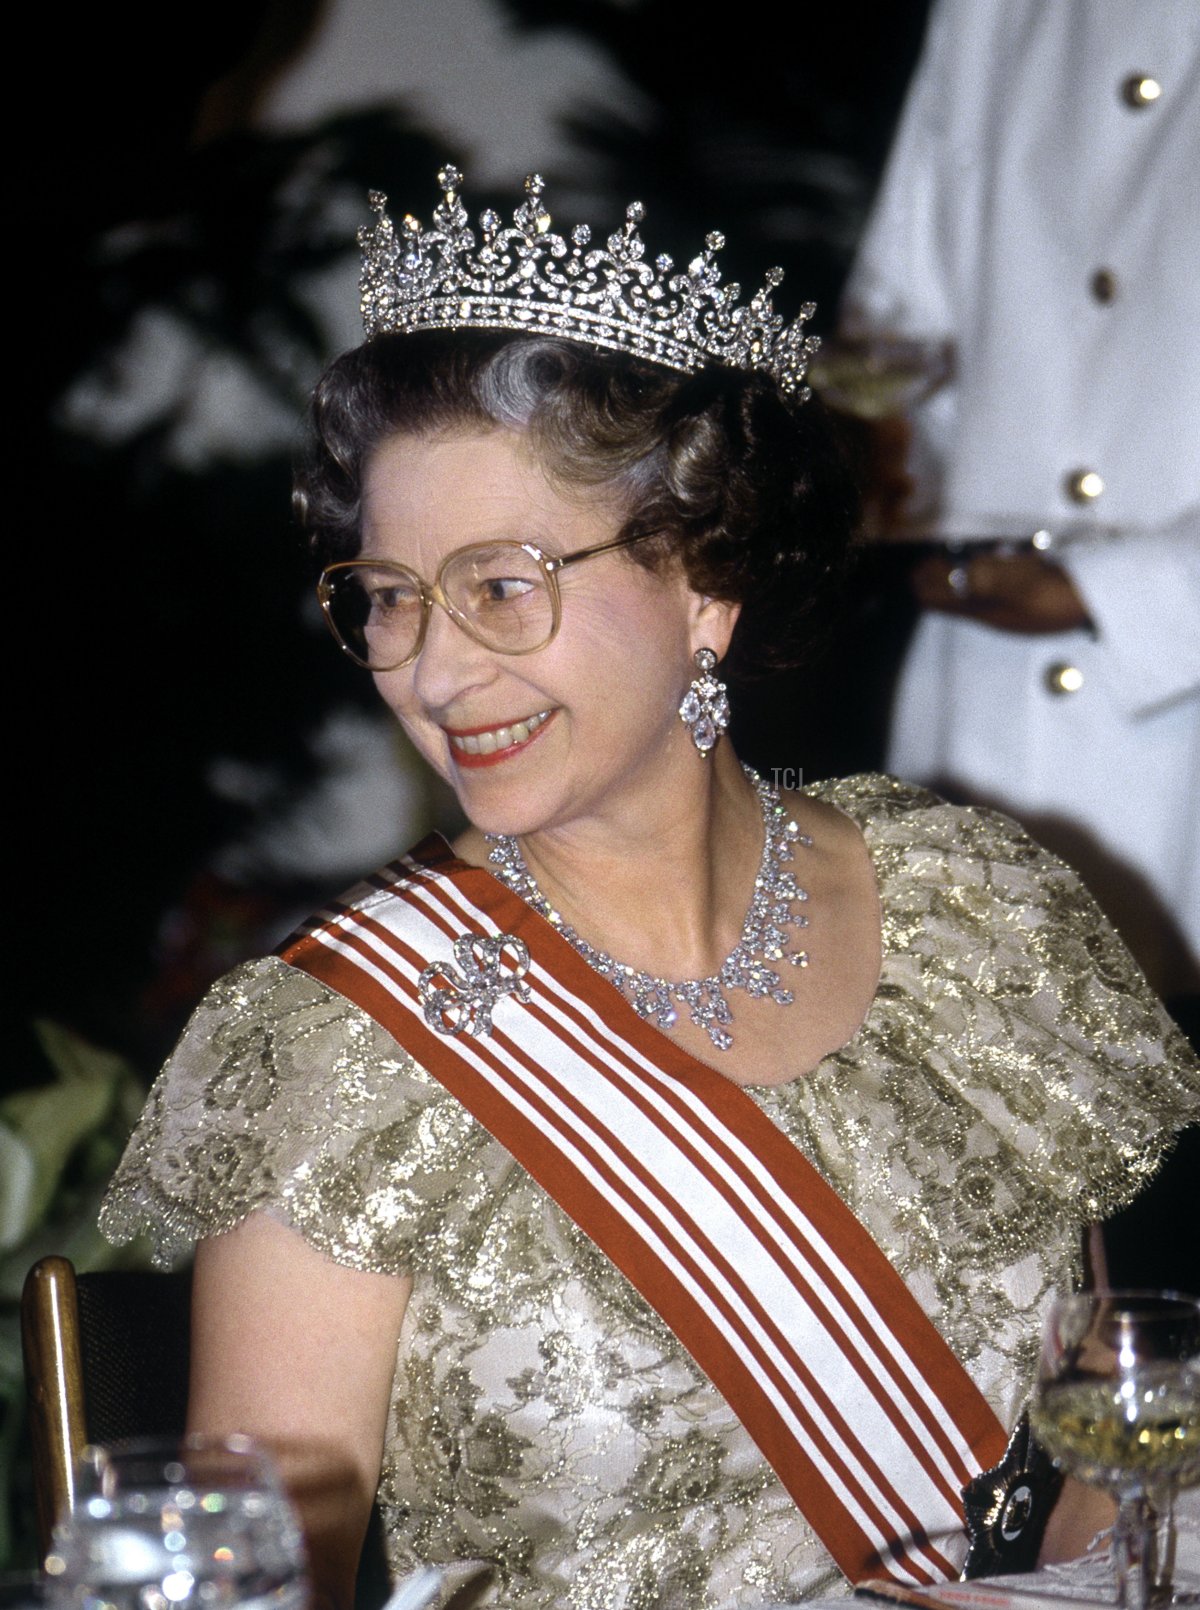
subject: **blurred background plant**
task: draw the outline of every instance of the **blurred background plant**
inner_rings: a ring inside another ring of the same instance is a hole
[[[431,143],[389,110],[334,117],[301,136],[240,131],[180,155],[169,191],[144,198],[154,210],[61,244],[50,260],[70,264],[68,332],[56,329],[53,362],[38,377],[48,392],[25,470],[43,505],[21,560],[31,571],[21,589],[36,708],[30,745],[37,808],[26,834],[26,869],[58,896],[49,909],[35,901],[35,941],[24,952],[38,1009],[59,1011],[107,1042],[156,1053],[176,1026],[189,989],[260,942],[259,922],[305,904],[311,884],[349,869],[266,852],[247,877],[221,861],[262,821],[276,819],[322,775],[331,721],[369,707],[372,688],[330,649],[315,610],[304,612],[310,572],[289,516],[290,463],[308,390],[335,343],[321,309],[325,277],[352,266],[354,224],[372,174],[427,174],[437,159]],[[162,979],[187,957],[179,987]]]
[[[146,1094],[143,1078],[123,1057],[96,1048],[60,1024],[35,1022],[29,1060],[38,1062],[45,1080],[0,1097],[0,1569],[19,1556],[15,1540],[31,1536],[33,1505],[27,1480],[14,1487],[28,1467],[15,1457],[26,1425],[19,1320],[19,1298],[26,1274],[36,1260],[52,1251],[66,1256],[81,1270],[144,1265],[148,1251],[138,1244],[116,1250],[101,1238],[96,1222],[100,1200]]]

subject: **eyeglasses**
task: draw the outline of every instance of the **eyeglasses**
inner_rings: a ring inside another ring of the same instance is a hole
[[[470,638],[487,649],[506,655],[530,654],[547,646],[557,633],[562,616],[558,573],[584,560],[631,545],[658,533],[640,532],[561,556],[544,553],[536,544],[504,541],[468,545],[446,556],[432,585],[404,565],[387,561],[357,560],[335,563],[323,571],[316,589],[327,623],[342,649],[359,665],[371,671],[388,671],[410,664],[422,651],[432,604],[437,603]]]

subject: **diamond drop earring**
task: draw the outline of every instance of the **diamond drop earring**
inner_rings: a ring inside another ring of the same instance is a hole
[[[700,648],[694,654],[693,661],[698,673],[691,683],[679,707],[679,716],[688,729],[694,745],[702,757],[706,758],[716,746],[721,734],[729,725],[730,713],[725,684],[713,674],[717,661],[717,655],[710,648]]]

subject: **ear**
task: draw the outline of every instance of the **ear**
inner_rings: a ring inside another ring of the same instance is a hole
[[[719,663],[725,656],[742,607],[739,603],[716,599],[692,593],[689,628],[691,654],[703,647],[710,648],[716,655]]]

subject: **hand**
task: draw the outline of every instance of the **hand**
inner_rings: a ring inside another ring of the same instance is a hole
[[[918,603],[924,609],[970,618],[1004,631],[1031,635],[1060,632],[1089,625],[1088,612],[1066,570],[1037,553],[1026,551],[1008,555],[989,551],[972,555],[969,550],[957,558],[935,553],[921,560],[911,573],[911,584]]]

